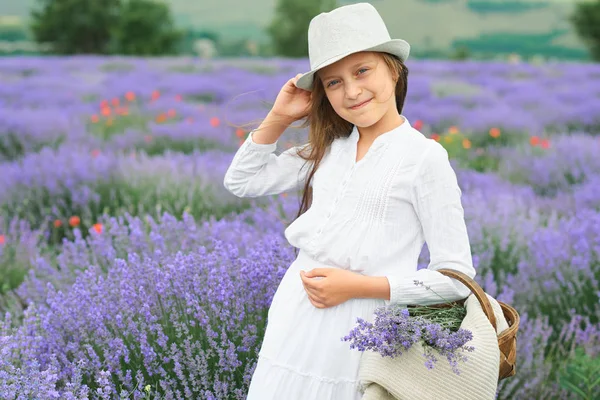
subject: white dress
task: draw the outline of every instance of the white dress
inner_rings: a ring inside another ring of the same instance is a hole
[[[359,132],[354,128],[349,137],[337,139],[331,145],[313,179],[313,202],[311,208],[286,228],[285,235],[290,244],[300,249],[297,259],[290,265],[275,294],[269,310],[266,331],[248,393],[247,400],[352,400],[361,398],[357,378],[361,353],[342,340],[356,324],[357,317],[373,322],[373,312],[378,307],[391,304],[431,304],[444,302],[437,294],[450,301],[466,298],[470,292],[464,285],[434,270],[441,268],[454,268],[474,278],[475,274],[457,179],[443,146],[414,129],[404,116],[405,122],[398,127],[377,137],[364,157],[355,163]],[[276,144],[256,144],[251,133],[235,154],[224,180],[224,187],[239,197],[254,197],[280,193],[303,187],[308,169],[292,148],[276,156]],[[302,284],[300,270],[308,271],[315,268],[343,268],[365,275],[386,277],[390,285],[390,300],[355,298],[334,307],[319,309],[312,305]],[[427,269],[417,270],[418,257],[426,240],[431,260]],[[414,280],[421,281],[438,294],[416,285]]]

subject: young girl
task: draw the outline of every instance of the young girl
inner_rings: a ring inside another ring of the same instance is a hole
[[[373,6],[359,2],[318,15],[311,22],[308,33],[311,71],[292,78],[283,86],[270,112],[259,128],[251,132],[236,154],[224,178],[225,187],[239,197],[257,197],[303,188],[304,192],[298,216],[284,232],[289,243],[300,250],[278,287],[268,313],[268,323],[247,400],[360,400],[357,376],[361,353],[342,340],[356,324],[357,317],[372,321],[376,307],[392,304],[431,304],[450,301],[466,298],[471,292],[464,285],[436,271],[440,268],[452,268],[475,277],[459,188],[445,148],[413,128],[406,117],[401,114],[406,96],[408,70],[404,64],[409,52],[409,44],[399,39],[391,40],[383,21]],[[288,125],[305,117],[310,128],[308,143],[275,155],[276,143]],[[417,261],[425,241],[432,258],[427,269],[417,270]]]

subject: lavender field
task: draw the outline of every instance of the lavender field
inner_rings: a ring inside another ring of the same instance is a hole
[[[141,59],[94,57],[50,58],[0,58],[0,399],[244,399],[264,333],[268,308],[278,284],[295,255],[282,232],[298,210],[297,192],[256,199],[238,199],[223,188],[223,176],[238,146],[265,115],[283,83],[308,67],[308,61],[240,59],[203,61],[184,58]],[[403,113],[414,127],[446,147],[458,176],[478,280],[487,293],[514,306],[521,313],[516,376],[500,382],[498,399],[593,399],[600,391],[598,377],[600,353],[600,65],[564,63],[543,65],[409,60],[409,93]],[[307,140],[306,130],[290,128],[278,142],[280,151]],[[418,268],[428,266],[428,247],[423,248]]]

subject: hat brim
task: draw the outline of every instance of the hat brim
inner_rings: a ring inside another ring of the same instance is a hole
[[[297,81],[295,85],[299,88],[310,91],[312,90],[314,75],[317,71],[351,54],[363,51],[373,51],[390,53],[399,57],[402,62],[405,62],[409,55],[410,51],[410,44],[401,39],[393,39],[383,43],[372,47],[349,51],[348,52],[331,58],[316,68],[303,74]]]

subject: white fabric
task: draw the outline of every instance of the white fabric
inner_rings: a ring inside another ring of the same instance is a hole
[[[470,330],[473,334],[473,339],[466,344],[475,348],[473,352],[464,353],[469,359],[465,362],[459,362],[459,375],[455,374],[445,357],[434,351],[438,360],[434,368],[430,371],[425,367],[424,347],[418,342],[401,355],[394,358],[384,357],[373,351],[364,352],[360,362],[359,373],[360,389],[365,392],[361,400],[427,400],[431,399],[450,400],[482,400],[495,399],[497,390],[500,356],[497,335],[508,328],[508,324],[497,301],[486,294],[492,305],[497,322],[497,330],[494,330],[475,295],[471,294],[465,302],[467,314],[461,324],[461,328]]]
[[[356,127],[348,137],[336,139],[322,161],[313,179],[313,202],[311,208],[286,228],[285,235],[290,244],[301,249],[298,259],[291,265],[276,292],[269,313],[269,319],[258,363],[249,392],[249,399],[341,399],[352,399],[350,392],[361,398],[356,386],[360,353],[341,340],[355,325],[357,316],[370,321],[375,307],[391,304],[431,304],[462,299],[471,293],[463,284],[437,272],[437,268],[452,268],[475,277],[470,248],[460,197],[461,193],[446,151],[441,145],[413,128],[405,117],[405,122],[398,127],[377,137],[366,154],[359,162],[355,162],[359,135]],[[224,178],[224,187],[239,197],[254,197],[275,194],[302,188],[309,168],[295,153],[297,148],[291,148],[279,155],[274,154],[278,143],[260,144],[253,142],[251,133],[236,153]],[[354,299],[328,309],[317,309],[310,303],[299,276],[300,269],[308,270],[319,267],[348,269],[368,276],[385,276],[390,284],[391,299]],[[426,240],[432,259],[427,269],[416,270],[418,257]],[[433,291],[414,284],[414,280],[421,281]]]
[[[331,400],[360,400],[361,396],[358,386],[357,375],[361,352],[349,348],[349,343],[341,340],[355,326],[357,316],[371,321],[376,308],[383,305],[383,299],[352,299],[337,306],[323,309],[315,308],[310,302],[300,279],[300,270],[331,267],[312,259],[304,250],[300,250],[297,258],[286,272],[274,296],[268,315],[268,324],[246,400]]]

